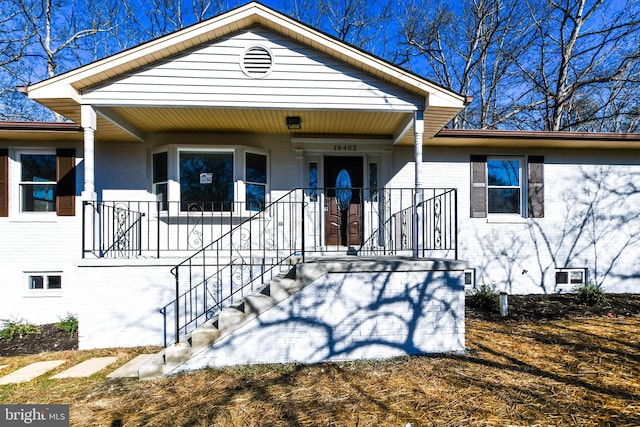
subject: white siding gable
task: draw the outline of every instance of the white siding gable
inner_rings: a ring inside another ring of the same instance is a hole
[[[424,105],[424,100],[352,67],[318,51],[280,35],[257,27],[218,40],[183,54],[127,74],[120,78],[84,91],[82,95],[83,101],[94,105],[184,106],[296,109],[353,109],[367,111],[415,111],[417,105]],[[240,64],[242,56],[246,49],[257,45],[267,47],[273,55],[272,71],[264,78],[250,77],[243,72]]]

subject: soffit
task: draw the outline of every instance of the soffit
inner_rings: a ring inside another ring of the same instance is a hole
[[[447,129],[440,132],[432,138],[425,140],[425,146],[496,148],[559,148],[582,149],[640,149],[640,134],[600,133],[552,132],[509,131],[491,130],[453,130]]]
[[[321,111],[234,109],[176,108],[121,107],[112,109],[144,133],[181,132],[243,133],[258,134],[315,134],[371,135],[392,136],[406,119],[408,113],[345,111]],[[286,128],[285,121],[286,116],[300,116],[302,123],[302,129],[293,131]],[[97,135],[101,133],[99,123]]]

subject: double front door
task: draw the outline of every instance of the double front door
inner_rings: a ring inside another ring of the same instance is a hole
[[[326,192],[324,211],[325,211],[325,244],[341,246],[359,246],[362,242],[363,194],[363,158],[359,156],[324,156],[324,185]]]

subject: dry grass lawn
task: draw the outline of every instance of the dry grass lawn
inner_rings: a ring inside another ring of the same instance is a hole
[[[432,425],[529,426],[591,425],[640,426],[640,316],[605,317],[538,322],[494,322],[476,319],[467,319],[467,354],[457,356],[400,358],[395,360],[313,365],[254,366],[202,371],[143,382],[131,379],[105,380],[107,371],[86,379],[51,380],[46,376],[25,384],[0,386],[0,403],[65,403],[71,405],[71,425],[82,426],[213,426],[428,426]],[[120,355],[123,361],[146,349],[117,349],[86,352],[47,353],[34,356],[0,358],[0,364],[11,365],[0,373],[25,365],[32,361],[65,358],[69,361],[54,372],[58,372],[77,362],[93,356]]]

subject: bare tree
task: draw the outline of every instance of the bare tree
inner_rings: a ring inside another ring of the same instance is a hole
[[[512,125],[522,108],[513,97],[514,71],[516,67],[515,60],[526,51],[522,40],[528,24],[523,18],[524,10],[516,0],[464,0],[458,9],[453,10],[445,3],[426,0],[414,0],[403,5],[398,18],[403,38],[398,45],[396,59],[400,64],[407,65],[421,73],[433,78],[437,83],[463,94],[473,96],[475,101],[452,122],[453,127],[491,128]]]
[[[16,86],[26,83],[24,71],[19,65],[25,56],[32,30],[22,15],[20,9],[11,0],[0,0],[0,10],[4,11],[0,19],[0,107],[0,120],[19,120],[23,115],[22,95],[17,92]]]
[[[229,7],[237,5],[238,1],[210,0],[192,0],[188,2],[168,0],[123,0],[122,4],[126,12],[121,18],[118,41],[123,44],[123,48],[129,47],[130,44],[138,44],[144,41],[159,37],[201,21],[220,13]]]
[[[373,1],[361,0],[294,0],[287,6],[286,10],[293,17],[340,39],[377,55],[384,56],[384,49],[386,45],[386,33],[392,15],[393,5],[391,0],[377,0]]]
[[[534,30],[531,34],[529,54],[517,60],[523,77],[522,84],[531,87],[527,102],[540,108],[530,110],[529,127],[555,131],[564,130],[586,130],[592,128],[606,129],[606,126],[598,126],[598,122],[612,120],[611,113],[621,113],[615,97],[625,94],[630,86],[636,87],[640,80],[638,72],[640,29],[640,5],[635,1],[626,1],[623,5],[602,0],[547,0],[545,4],[538,1],[526,0]]]

